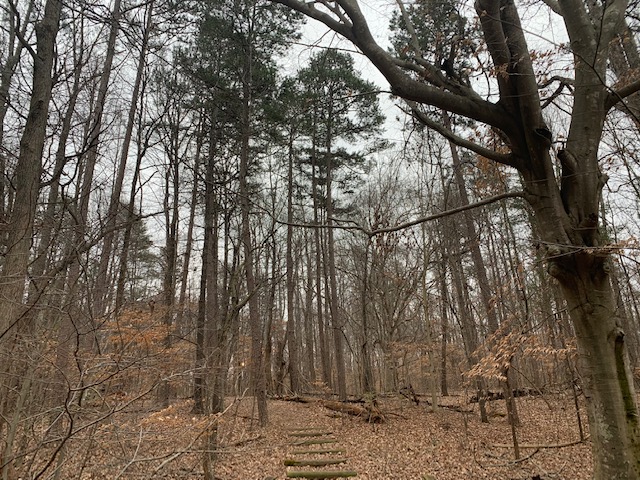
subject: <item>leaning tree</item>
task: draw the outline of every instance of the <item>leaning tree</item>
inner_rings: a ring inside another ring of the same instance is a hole
[[[357,0],[273,0],[320,21],[355,45],[385,77],[395,95],[407,101],[423,123],[439,132],[451,141],[481,156],[512,168],[519,174],[523,191],[515,194],[524,197],[532,210],[540,248],[545,252],[549,273],[557,280],[565,299],[576,334],[588,407],[594,458],[594,479],[640,479],[640,434],[635,393],[625,343],[625,337],[610,280],[612,245],[607,245],[599,213],[603,188],[607,180],[599,165],[599,153],[605,120],[614,107],[621,108],[640,87],[638,75],[619,78],[608,71],[610,45],[633,42],[634,38],[620,37],[633,13],[626,0],[544,0],[544,4],[563,21],[569,40],[566,46],[571,58],[567,78],[554,78],[559,91],[569,92],[569,114],[566,124],[554,128],[567,131],[560,143],[542,113],[548,102],[541,100],[539,79],[534,68],[537,52],[529,47],[521,21],[521,7],[512,0],[476,0],[475,10],[483,44],[475,53],[480,57],[485,54],[491,62],[477,62],[497,93],[474,89],[474,82],[456,70],[455,49],[445,50],[452,55],[433,54],[438,42],[421,42],[408,14],[408,9],[432,3],[427,0],[406,6],[398,0],[399,14],[406,22],[409,40],[402,54],[390,52],[378,43]],[[446,111],[450,115],[484,124],[493,135],[492,142],[473,142],[443,125],[424,106]],[[465,38],[453,34],[450,40],[464,46]]]

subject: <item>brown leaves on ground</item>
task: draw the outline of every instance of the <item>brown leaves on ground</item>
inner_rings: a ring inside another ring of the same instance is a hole
[[[570,443],[580,438],[572,397],[560,395],[553,397],[524,397],[517,400],[521,424],[517,431],[523,460],[515,462],[512,441],[503,401],[490,402],[491,423],[481,424],[476,405],[467,404],[464,396],[445,397],[444,404],[475,410],[471,414],[444,408],[433,414],[428,406],[417,406],[402,398],[383,398],[378,401],[386,420],[384,424],[367,424],[361,419],[327,410],[319,402],[306,404],[277,400],[269,401],[270,426],[260,429],[255,418],[257,412],[251,398],[232,402],[222,417],[192,415],[190,401],[178,402],[164,410],[120,412],[90,433],[91,439],[77,437],[68,444],[62,469],[75,479],[203,478],[202,462],[205,438],[218,425],[219,448],[217,454],[216,477],[225,480],[285,479],[287,469],[282,462],[298,447],[292,446],[291,429],[312,428],[331,432],[348,460],[343,468],[358,471],[358,479],[417,479],[455,480],[466,479],[589,479],[592,471],[589,442],[563,447],[541,448],[545,445]]]

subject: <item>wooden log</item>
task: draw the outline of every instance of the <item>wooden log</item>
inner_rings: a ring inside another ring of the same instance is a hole
[[[338,478],[342,478],[353,477],[357,476],[357,472],[353,471],[287,471],[287,478],[297,478],[320,479],[325,479],[325,480]]]
[[[314,454],[342,454],[346,453],[346,449],[319,449],[315,450],[297,450],[290,452],[295,455]]]
[[[281,397],[272,397],[277,400],[293,402],[306,404],[315,402],[317,400],[316,399],[312,397],[298,396],[285,396]]]
[[[337,401],[321,401],[321,403],[325,408],[354,416],[361,417],[366,421],[372,423],[384,423],[384,417],[379,409],[373,406],[368,405],[364,407],[358,406],[360,405],[348,404]]]
[[[284,466],[312,466],[319,467],[324,466],[335,465],[339,464],[346,463],[347,459],[306,459],[302,460],[290,459],[284,459]]]
[[[289,433],[290,436],[297,437],[313,437],[329,435],[333,433],[332,431],[323,431],[318,430],[314,431],[301,431]]]
[[[338,441],[337,440],[332,438],[327,438],[323,439],[318,439],[302,440],[294,442],[291,445],[295,446],[310,445],[322,444],[335,443]]]

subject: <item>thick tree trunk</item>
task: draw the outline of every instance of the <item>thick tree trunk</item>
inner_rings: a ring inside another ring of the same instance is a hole
[[[559,280],[577,336],[581,373],[587,403],[594,458],[594,479],[640,479],[640,441],[636,397],[625,346],[625,334],[621,327],[620,319],[616,315],[615,302],[608,271],[608,259],[591,253],[583,252],[565,255],[562,260],[551,264],[550,272]]]
[[[37,54],[34,58],[33,77],[33,87],[27,120],[20,144],[20,152],[15,172],[16,182],[15,200],[8,224],[8,250],[4,257],[0,287],[0,309],[3,313],[0,322],[0,340],[9,338],[8,333],[20,319],[24,312],[23,298],[33,232],[42,165],[42,153],[44,148],[47,119],[53,84],[51,73],[54,57],[54,48],[58,31],[62,3],[56,0],[48,0],[45,9],[45,14],[41,22],[36,26],[37,44]]]

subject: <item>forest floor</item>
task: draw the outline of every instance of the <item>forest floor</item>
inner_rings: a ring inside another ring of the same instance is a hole
[[[442,398],[442,404],[471,412],[465,413],[442,407],[434,414],[426,404],[417,405],[402,397],[381,398],[378,404],[386,419],[382,424],[368,424],[363,419],[327,410],[320,402],[302,403],[280,400],[269,400],[270,424],[263,429],[256,424],[257,412],[251,398],[232,400],[221,419],[192,415],[190,400],[178,401],[166,409],[136,408],[133,404],[68,442],[64,457],[67,467],[75,465],[64,478],[93,479],[116,479],[203,478],[202,455],[204,433],[215,423],[219,426],[219,451],[215,474],[221,480],[278,480],[287,478],[283,460],[291,457],[291,430],[297,428],[311,428],[330,431],[348,460],[343,468],[358,471],[358,479],[384,480],[536,479],[589,479],[592,473],[590,442],[561,446],[579,440],[576,411],[571,395],[517,398],[517,405],[521,424],[516,431],[521,448],[521,460],[515,461],[511,430],[506,418],[504,400],[488,402],[491,418],[488,424],[479,422],[478,407],[461,395]],[[582,408],[581,414],[584,424],[587,416]]]

